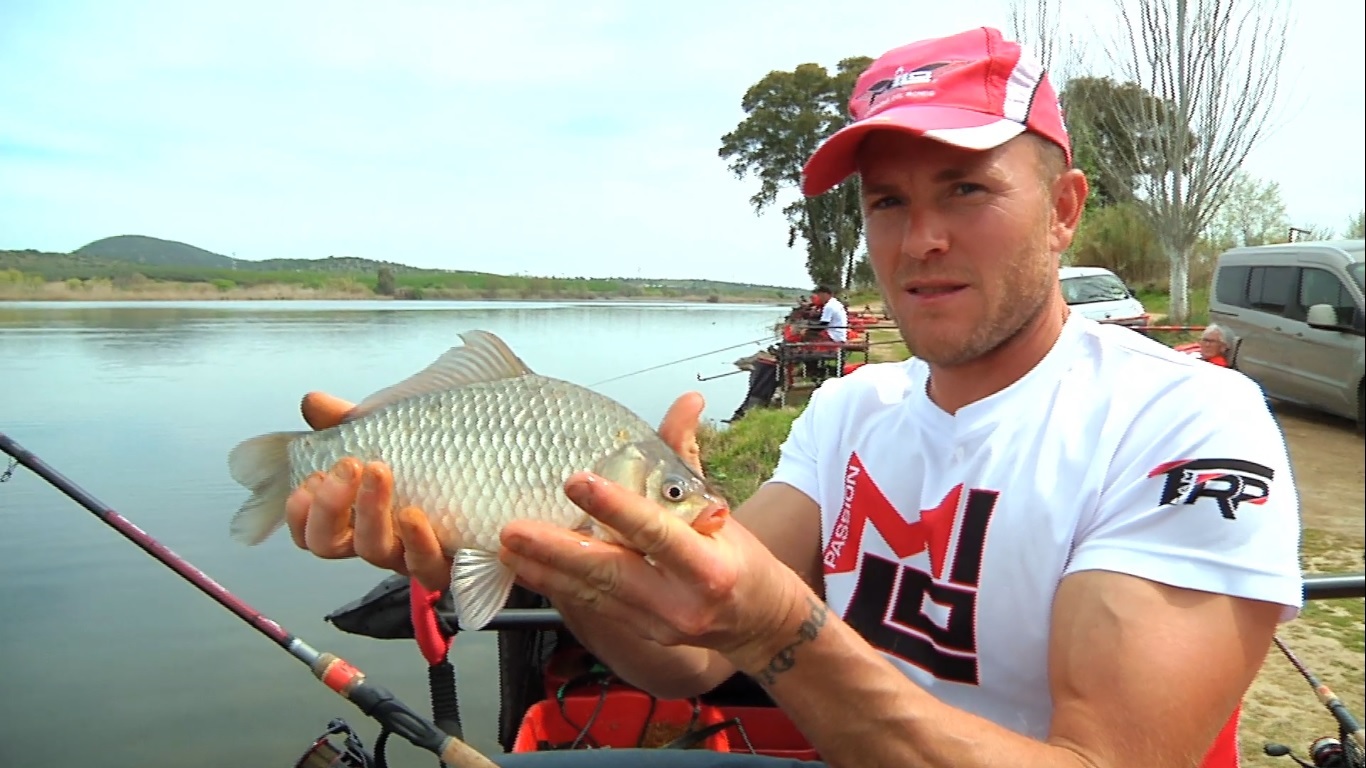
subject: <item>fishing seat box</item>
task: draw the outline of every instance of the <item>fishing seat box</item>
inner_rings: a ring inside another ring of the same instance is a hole
[[[541,700],[526,711],[518,730],[511,752],[520,753],[569,749],[614,748],[659,747],[688,730],[696,731],[722,723],[721,709],[711,705],[698,704],[694,723],[694,701],[657,699],[639,690],[610,689],[599,695],[577,695],[560,700]],[[718,752],[729,752],[728,728],[710,735],[697,747]]]
[[[819,755],[791,720],[780,708],[766,706],[720,706],[723,721],[738,720],[739,727],[732,725],[725,730],[731,753],[751,753],[751,747],[754,754],[798,760],[814,761],[819,759]]]

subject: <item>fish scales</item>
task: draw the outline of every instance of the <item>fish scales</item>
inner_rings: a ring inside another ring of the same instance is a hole
[[[326,471],[345,456],[387,462],[393,474],[395,506],[415,506],[426,513],[443,544],[497,551],[500,528],[513,519],[538,519],[569,528],[582,528],[588,517],[562,493],[564,481],[577,470],[592,469],[601,458],[626,444],[652,437],[655,431],[635,414],[611,400],[571,384],[546,377],[528,375],[521,378],[480,384],[416,396],[325,431],[303,434],[290,444],[291,483],[297,485],[313,472]]]

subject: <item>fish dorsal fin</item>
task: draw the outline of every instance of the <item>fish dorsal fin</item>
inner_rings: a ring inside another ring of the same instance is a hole
[[[493,333],[482,331],[473,331],[459,335],[465,345],[451,348],[423,370],[397,383],[371,394],[355,407],[347,416],[347,421],[359,418],[387,405],[412,397],[479,382],[488,382],[514,378],[533,373],[528,365],[518,357],[504,341]]]

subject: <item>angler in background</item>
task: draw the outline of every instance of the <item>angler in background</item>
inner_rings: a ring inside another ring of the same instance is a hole
[[[1057,95],[1041,64],[994,29],[978,28],[889,50],[860,75],[848,105],[854,121],[825,141],[806,163],[803,192],[816,197],[858,173],[870,265],[913,359],[869,365],[822,385],[790,430],[773,476],[709,536],[652,501],[591,473],[576,473],[563,486],[566,496],[633,546],[623,547],[542,522],[518,519],[503,528],[499,558],[526,587],[548,597],[578,639],[621,678],[666,699],[701,695],[740,673],[757,682],[831,766],[1148,768],[1158,766],[1236,767],[1239,703],[1270,649],[1275,629],[1300,609],[1299,503],[1283,437],[1259,390],[1243,375],[1193,359],[1122,327],[1103,325],[1068,311],[1058,281],[1059,258],[1072,244],[1090,187],[1074,161]],[[362,477],[334,476],[290,497],[290,529],[298,545],[324,558],[359,556],[440,589],[449,581],[449,562],[421,513],[393,514],[387,469],[373,464]],[[694,468],[700,396],[688,393],[676,401],[659,432]],[[774,765],[765,758],[652,753],[637,766]],[[608,765],[593,752],[513,755],[508,766]],[[344,412],[348,404],[316,396],[305,410],[326,415]],[[630,750],[613,750],[610,759],[631,762]]]
[[[847,340],[849,322],[846,308],[829,287],[822,285],[813,290],[812,304],[820,309],[820,313],[815,326],[817,330],[815,338],[843,344]]]

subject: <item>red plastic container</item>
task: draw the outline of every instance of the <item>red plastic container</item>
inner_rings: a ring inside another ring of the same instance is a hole
[[[582,648],[575,647],[554,652],[546,664],[544,675],[544,698],[554,701],[560,693],[560,688],[570,682],[574,684],[564,690],[563,696],[568,697],[590,696],[596,701],[604,687],[598,677],[588,675],[593,661],[592,657]],[[607,672],[608,690],[639,690]]]
[[[693,719],[694,706],[692,701],[655,699],[642,691],[611,689],[604,696],[581,695],[565,698],[562,703],[547,699],[536,703],[524,715],[512,748],[513,753],[566,750],[578,739],[576,749],[609,747],[614,748],[657,747],[682,733]],[[723,721],[721,711],[714,706],[701,705],[692,730],[699,730]],[[727,734],[734,728],[720,731],[706,738],[698,748],[721,752],[730,752]]]
[[[722,720],[737,719],[744,732],[733,725],[722,731],[728,738],[730,753],[749,753],[751,746],[755,754],[799,760],[819,760],[819,755],[783,711],[775,707],[737,707],[721,707]]]

